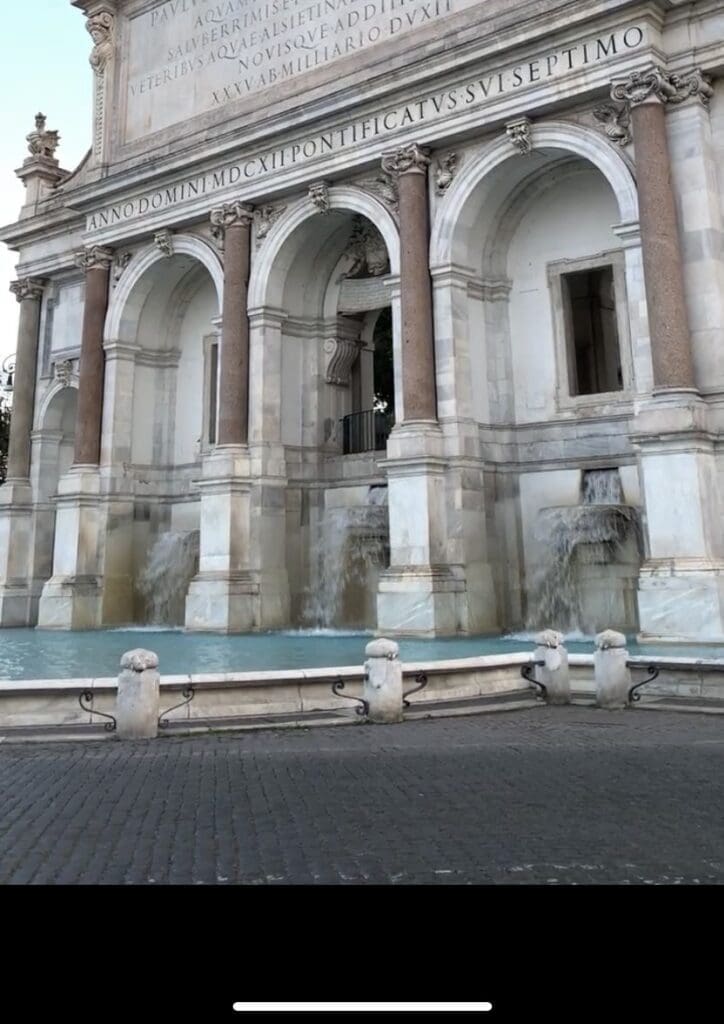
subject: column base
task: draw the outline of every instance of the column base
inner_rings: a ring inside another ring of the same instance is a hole
[[[458,625],[458,605],[465,592],[464,580],[448,568],[444,567],[417,567],[395,568],[384,571],[380,576],[377,599],[377,633],[386,636],[410,636],[429,637],[455,635],[459,632]]]
[[[44,585],[38,608],[38,628],[57,630],[75,630],[98,629],[102,624],[102,613],[103,591],[98,577],[53,577]]]
[[[639,608],[639,641],[646,642],[694,643],[699,644],[724,644],[724,564],[708,563],[697,560],[682,560],[672,561],[661,560],[646,563],[639,576],[638,602]]]

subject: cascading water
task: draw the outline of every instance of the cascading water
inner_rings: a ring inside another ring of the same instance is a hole
[[[159,534],[152,545],[147,562],[138,578],[137,589],[145,602],[147,625],[183,626],[185,615],[185,600],[190,581],[198,571],[199,551],[199,531],[167,531]]]
[[[625,629],[634,627],[635,611],[632,590],[639,558],[640,539],[637,509],[623,503],[623,493],[618,470],[586,471],[583,476],[581,505],[542,508],[537,516],[536,537],[540,545],[541,556],[531,589],[529,628],[553,627],[562,631],[591,633],[602,628],[612,627]]]
[[[315,628],[326,629],[345,627],[365,628],[373,625],[368,607],[376,592],[376,573],[384,566],[387,554],[389,530],[386,487],[371,487],[365,505],[355,506],[325,507],[313,539],[310,553],[312,582],[302,613],[306,624]]]

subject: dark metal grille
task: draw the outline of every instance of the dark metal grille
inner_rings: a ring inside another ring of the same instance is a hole
[[[391,413],[374,410],[365,411],[351,414],[342,419],[343,454],[351,454],[384,450],[394,421]]]

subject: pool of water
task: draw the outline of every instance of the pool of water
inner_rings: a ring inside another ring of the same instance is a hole
[[[137,647],[151,649],[159,655],[161,673],[169,675],[361,665],[371,634],[324,631],[283,632],[229,636],[154,629],[128,629],[75,632],[60,632],[29,629],[0,629],[0,680],[87,678],[116,676],[122,653]],[[533,651],[534,643],[530,636],[522,634],[513,636],[399,640],[402,661],[434,661],[494,654]],[[690,647],[679,645],[638,645],[632,640],[629,644],[629,652],[664,656],[724,658],[724,647]],[[569,652],[593,653],[593,641],[589,637],[566,640]]]

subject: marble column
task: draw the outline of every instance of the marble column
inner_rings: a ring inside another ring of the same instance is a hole
[[[79,376],[79,390],[75,437],[75,450],[74,465],[97,466],[100,460],[105,361],[103,338],[108,301],[110,272],[113,256],[112,250],[96,246],[79,253],[76,258],[77,265],[85,271],[85,300],[82,331]]]
[[[14,380],[13,402],[8,455],[7,476],[10,480],[20,479],[28,480],[30,470],[31,434],[33,420],[40,317],[44,280],[22,279],[11,284],[10,288],[20,304],[20,312]]]
[[[671,164],[666,110],[693,103],[706,108],[714,90],[697,68],[686,74],[670,74],[656,66],[632,74],[626,81],[613,85],[612,98],[630,106],[634,137],[643,263],[654,379],[652,397],[638,402],[632,437],[638,456],[646,510],[647,556],[639,574],[638,601],[641,639],[663,641],[724,642],[724,540],[721,529],[721,501],[716,464],[715,433],[707,402],[698,394],[697,385],[705,386],[708,381],[696,379],[684,276],[684,254],[677,219],[677,202],[683,206],[681,191],[677,192]]]
[[[219,386],[218,444],[246,445],[248,440],[249,402],[249,323],[247,309],[247,297],[250,266],[250,248],[253,208],[237,201],[214,210],[211,215],[212,225],[224,235],[224,283],[223,316]]]
[[[687,76],[669,75],[657,66],[644,71],[633,73],[627,80],[612,85],[612,96],[615,101],[627,104],[630,108],[635,150],[644,275],[647,299],[655,391],[674,389],[695,389],[690,330],[687,315],[681,247],[666,128],[666,106],[678,104],[697,93],[707,104],[712,89],[698,71]]]
[[[21,305],[18,333],[6,482],[0,489],[0,626],[23,626],[32,624],[35,603],[32,587],[33,497],[30,479],[31,446],[41,302],[44,281],[22,278],[10,286]]]
[[[211,218],[217,237],[224,235],[224,288],[219,386],[218,444],[204,457],[201,478],[198,483],[201,498],[199,572],[190,585],[186,600],[185,626],[190,630],[235,633],[288,626],[288,588],[284,561],[285,545],[284,488],[286,484],[282,447],[273,445],[281,470],[274,465],[275,459],[266,446],[248,446],[250,421],[256,422],[249,409],[250,331],[247,297],[249,275],[252,208],[242,203],[231,203],[212,211]],[[265,345],[266,339],[261,342],[265,359],[274,351],[280,357],[280,337]],[[264,382],[258,382],[255,400],[263,390]],[[281,401],[279,378],[275,392]],[[275,430],[279,429],[280,417],[276,417]]]
[[[38,625],[43,628],[66,629],[86,629],[99,627],[106,621],[116,620],[105,605],[106,597],[102,567],[106,561],[107,523],[109,505],[101,496],[100,456],[105,372],[104,331],[108,300],[112,250],[94,245],[77,254],[75,263],[85,271],[85,301],[81,339],[78,403],[75,428],[74,463],[69,472],[60,478],[56,500],[56,518],[52,575],[43,588],[38,611]]]
[[[401,317],[400,338],[402,390],[402,409],[397,409],[398,420],[389,438],[385,466],[388,483],[390,546],[390,568],[380,573],[377,600],[377,627],[386,635],[411,635],[428,636],[454,634],[462,629],[465,581],[459,566],[451,567],[447,525],[449,498],[445,441],[437,417],[436,375],[432,307],[432,284],[429,266],[429,241],[428,152],[413,144],[383,157],[383,170],[397,180],[400,221],[400,285]]]
[[[414,144],[383,157],[383,169],[397,179],[399,200],[400,234],[400,270],[402,334],[403,421],[435,421],[437,417],[432,302],[432,285],[429,266],[428,152]]]

